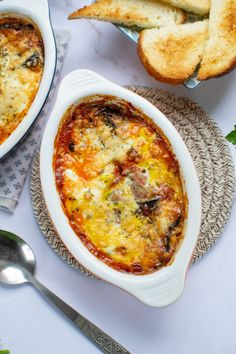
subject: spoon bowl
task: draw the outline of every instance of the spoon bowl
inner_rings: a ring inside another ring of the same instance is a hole
[[[36,262],[34,254],[32,250],[26,242],[16,235],[10,232],[4,230],[0,230],[0,281],[9,284],[14,285],[18,285],[29,281],[26,276],[26,272],[28,272],[34,276],[35,270]]]

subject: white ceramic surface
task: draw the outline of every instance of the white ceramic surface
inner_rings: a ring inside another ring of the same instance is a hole
[[[148,305],[156,307],[162,307],[170,304],[176,300],[182,292],[184,285],[186,273],[199,232],[201,217],[201,194],[198,179],[192,159],[182,139],[172,124],[158,109],[145,99],[134,93],[110,82],[94,72],[87,70],[77,70],[67,75],[60,84],[56,101],[43,136],[40,153],[40,176],[45,200],[53,222],[61,238],[74,257],[95,275],[127,291]],[[59,123],[64,113],[70,105],[83,98],[95,94],[110,94],[126,100],[139,108],[157,124],[168,138],[179,162],[183,177],[186,193],[189,199],[187,220],[185,226],[185,236],[180,248],[177,253],[172,264],[148,275],[138,276],[119,272],[106,265],[89,252],[72,229],[62,208],[59,196],[56,189],[54,172],[52,166],[55,137],[57,133]]]
[[[39,29],[43,38],[45,54],[44,70],[39,89],[33,102],[27,114],[18,126],[6,140],[0,146],[0,159],[4,157],[24,136],[38,115],[48,94],[54,74],[56,61],[56,49],[55,42],[50,20],[49,8],[47,0],[39,0],[35,1],[29,0],[4,0],[0,2],[0,16],[7,14],[26,17],[33,21]]]

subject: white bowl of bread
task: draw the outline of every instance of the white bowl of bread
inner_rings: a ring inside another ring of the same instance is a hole
[[[161,1],[155,0],[98,0],[93,3],[78,10],[70,15],[68,19],[93,19],[111,22],[122,27],[122,31],[138,42],[138,54],[142,63],[151,76],[162,82],[176,85],[182,83],[191,89],[203,81],[226,74],[236,66],[236,0],[202,0],[198,1],[188,0],[165,0]]]

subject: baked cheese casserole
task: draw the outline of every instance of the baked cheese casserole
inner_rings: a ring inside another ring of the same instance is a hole
[[[17,127],[26,115],[37,93],[40,83],[43,71],[44,63],[44,48],[41,35],[37,28],[28,20],[22,18],[10,17],[5,17],[0,18],[0,145],[6,140]]]
[[[70,107],[65,114],[60,124],[55,143],[53,166],[57,188],[63,208],[72,228],[90,252],[111,267],[119,271],[140,275],[150,273],[170,263],[183,237],[184,222],[187,208],[187,202],[183,189],[180,173],[179,165],[167,139],[150,118],[130,103],[116,97],[105,95],[97,95],[88,97]]]

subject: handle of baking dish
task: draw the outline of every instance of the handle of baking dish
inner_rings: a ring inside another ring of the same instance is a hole
[[[73,71],[64,77],[60,84],[58,95],[61,98],[63,98],[64,94],[73,96],[75,94],[80,90],[85,88],[89,88],[90,86],[102,84],[107,83],[111,84],[110,82],[98,74],[92,71],[85,69],[81,69]]]
[[[186,272],[182,271],[178,271],[172,274],[168,279],[164,278],[161,282],[155,284],[154,282],[148,286],[143,285],[138,287],[132,293],[140,300],[150,306],[157,307],[163,307],[171,304],[175,302],[180,296],[184,288]]]
[[[31,0],[17,0],[17,5],[21,5],[26,7],[37,12],[38,16],[39,15],[45,16],[45,14],[49,13],[49,7],[48,0],[39,0],[35,1]],[[16,4],[16,0],[6,0],[2,2],[4,3],[9,4]]]

